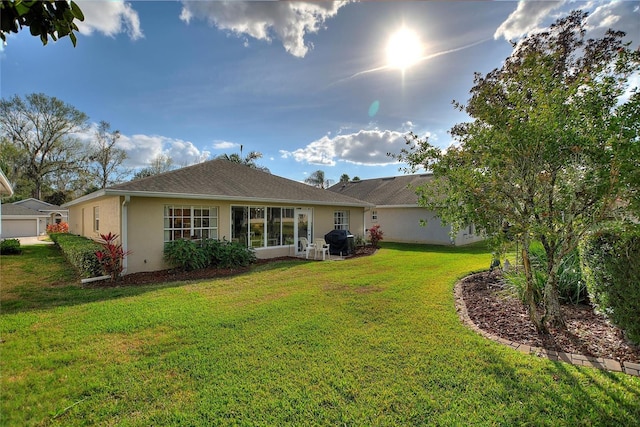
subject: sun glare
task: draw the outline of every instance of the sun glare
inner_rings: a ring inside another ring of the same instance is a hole
[[[399,69],[403,71],[409,67],[419,62],[422,57],[423,51],[423,47],[419,37],[415,32],[405,27],[403,27],[391,36],[387,44],[387,66]]]

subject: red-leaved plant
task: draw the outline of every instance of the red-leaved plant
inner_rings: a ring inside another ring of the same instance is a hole
[[[100,240],[98,240],[102,247],[103,248],[95,253],[105,273],[110,276],[113,282],[117,281],[123,270],[123,263],[124,257],[131,253],[128,251],[124,251],[121,243],[117,242],[119,235],[110,232],[107,234],[100,234]]]
[[[375,224],[377,225],[374,225],[368,230],[371,244],[375,247],[379,247],[378,246],[379,241],[383,240],[383,233],[380,229],[380,224]]]
[[[69,227],[68,223],[64,222],[59,222],[61,223],[51,224],[47,225],[47,226],[46,230],[47,234],[58,233],[68,233],[69,231]]]

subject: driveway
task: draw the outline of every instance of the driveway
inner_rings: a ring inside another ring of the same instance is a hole
[[[34,236],[32,237],[19,237],[20,244],[24,246],[24,245],[45,244],[53,244],[53,242],[49,239],[48,238],[48,236]]]

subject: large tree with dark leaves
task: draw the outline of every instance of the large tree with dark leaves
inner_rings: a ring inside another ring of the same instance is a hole
[[[559,304],[557,277],[560,262],[572,252],[583,235],[620,209],[629,209],[638,218],[638,190],[640,186],[640,95],[637,88],[629,88],[630,76],[640,71],[640,53],[624,41],[625,33],[610,30],[600,39],[585,38],[586,13],[576,11],[557,21],[545,31],[530,35],[518,43],[503,65],[484,76],[477,74],[466,105],[454,104],[474,120],[456,125],[450,132],[459,143],[444,151],[412,134],[407,137],[408,147],[397,157],[415,169],[422,167],[434,171],[434,183],[421,189],[422,205],[438,211],[441,218],[459,229],[471,222],[497,241],[508,237],[517,239],[521,244],[526,280],[525,297],[531,319],[539,330],[563,325]],[[538,317],[533,296],[533,269],[528,251],[533,240],[541,241],[547,256],[546,278],[543,295],[544,315]]]

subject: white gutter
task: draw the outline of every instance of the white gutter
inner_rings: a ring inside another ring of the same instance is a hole
[[[122,248],[124,253],[126,254],[128,249],[128,205],[130,201],[130,195],[125,195],[124,200],[122,204],[121,235]],[[125,275],[127,271],[128,263],[128,256],[125,255],[123,259],[123,270],[120,275]]]

